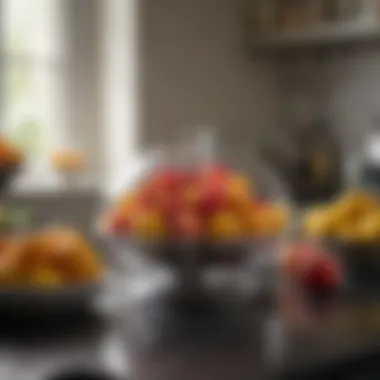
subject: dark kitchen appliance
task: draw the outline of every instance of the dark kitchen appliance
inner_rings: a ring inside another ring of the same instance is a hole
[[[284,140],[289,140],[286,148],[284,143],[275,145],[274,139],[268,141],[264,154],[277,169],[287,186],[295,203],[301,205],[319,202],[327,201],[333,197],[341,188],[343,183],[343,168],[341,154],[336,138],[329,124],[323,121],[307,126],[303,125],[292,129],[287,129],[286,132],[282,132]]]
[[[293,196],[296,201],[300,203],[308,203],[328,200],[334,196],[339,190],[342,184],[341,162],[339,149],[335,138],[329,125],[324,122],[319,122],[312,128],[300,129],[295,136],[295,140],[298,147],[298,156],[295,161],[289,168],[289,177],[293,191]]]

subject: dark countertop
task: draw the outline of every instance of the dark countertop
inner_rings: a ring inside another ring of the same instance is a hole
[[[122,335],[115,324],[93,314],[69,315],[54,318],[47,316],[35,318],[27,315],[19,316],[3,313],[0,325],[0,379],[5,380],[44,380],[50,374],[61,369],[78,367],[99,368],[113,368],[121,365],[120,359],[126,358],[127,371],[140,380],[214,379],[276,378],[281,375],[333,364],[345,359],[357,358],[360,353],[380,353],[380,301],[369,300],[365,301],[339,300],[322,309],[315,309],[292,294],[283,294],[278,306],[274,309],[256,308],[248,318],[242,320],[239,312],[229,314],[229,318],[217,317],[213,313],[201,314],[193,312],[192,316],[180,316],[154,309],[145,310],[148,321],[128,315],[129,322],[124,324],[130,342],[129,355],[123,352],[121,343]],[[160,337],[152,332],[161,332]]]

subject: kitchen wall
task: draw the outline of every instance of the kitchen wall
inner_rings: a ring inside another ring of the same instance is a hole
[[[267,58],[252,59],[245,46],[242,31],[242,2],[226,0],[144,0],[141,3],[141,63],[142,93],[141,112],[142,138],[144,142],[149,144],[169,140],[184,131],[200,125],[210,125],[218,127],[222,138],[226,140],[247,141],[252,148],[256,142],[257,133],[272,127],[275,121],[273,112],[275,81],[273,62]]]
[[[363,146],[367,131],[373,126],[376,119],[380,121],[380,78],[379,74],[380,58],[380,47],[372,44],[354,44],[350,46],[330,46],[324,50],[319,49],[299,50],[283,56],[277,63],[278,76],[293,84],[286,86],[279,82],[279,91],[278,98],[283,101],[276,104],[276,109],[289,114],[284,117],[279,116],[279,120],[292,120],[291,112],[294,120],[306,116],[306,120],[314,119],[309,109],[305,111],[305,101],[312,91],[317,94],[316,98],[311,97],[314,114],[318,117],[325,115],[327,120],[335,132],[340,146],[347,157],[355,160],[355,156],[360,153]],[[292,97],[294,101],[295,107],[292,106]]]
[[[329,101],[330,107],[329,111],[332,122],[341,137],[341,143],[344,149],[347,153],[361,149],[366,132],[373,124],[375,118],[379,120],[380,112],[380,47],[375,45],[369,45],[367,46],[359,46],[343,49],[337,49],[330,53],[329,61],[326,65],[327,79],[329,83]]]
[[[284,125],[280,107],[284,99],[278,91],[278,78],[287,74],[287,66],[276,56],[248,53],[242,33],[241,2],[228,0],[144,0],[140,2],[141,8],[141,107],[142,141],[149,144],[169,140],[185,130],[200,125],[211,125],[219,127],[223,140],[229,141],[234,140],[247,142],[253,147],[262,134],[283,135]],[[348,153],[360,147],[366,130],[378,112],[380,104],[380,77],[377,72],[380,61],[380,47],[371,46],[334,48],[324,51],[313,51],[300,54],[308,56],[302,64],[306,65],[313,74],[313,82],[323,84],[322,98],[326,98],[326,112],[332,126],[336,130],[343,150]],[[289,63],[297,73],[299,62]],[[271,132],[276,127],[278,132]]]

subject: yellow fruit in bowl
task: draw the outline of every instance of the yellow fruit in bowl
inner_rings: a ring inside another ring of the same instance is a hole
[[[332,224],[338,227],[343,224],[348,223],[356,223],[359,214],[355,205],[354,204],[338,203],[333,205],[328,209],[328,213]]]
[[[378,207],[378,203],[373,195],[367,192],[358,190],[356,191],[352,191],[348,193],[339,200],[336,204],[336,206],[340,213],[341,217],[352,218],[358,218],[367,213],[370,212]]]
[[[118,211],[128,213],[130,212],[137,206],[138,200],[137,194],[133,193],[131,193],[119,199],[115,206],[115,207]]]
[[[358,233],[358,240],[362,242],[373,242],[380,241],[380,212],[374,212],[365,217],[359,222],[357,227]]]
[[[236,240],[242,238],[244,233],[244,229],[241,222],[239,217],[235,214],[231,212],[219,212],[212,216],[210,220],[209,227],[210,235],[212,239],[218,240]]]
[[[265,217],[257,215],[254,219],[254,223],[253,223],[251,232],[251,236],[255,238],[265,238],[269,237],[273,235],[272,230],[268,221]]]
[[[273,204],[266,202],[258,202],[252,204],[250,208],[248,209],[246,217],[244,218],[246,227],[247,235],[251,237],[269,237],[278,235],[285,229],[288,219],[288,212],[285,206],[281,204]]]
[[[143,239],[151,240],[155,240],[163,237],[166,231],[165,222],[163,218],[159,212],[151,210],[145,210],[136,214],[132,222],[132,234],[137,237]]]
[[[336,226],[333,237],[339,240],[345,241],[348,242],[357,242],[359,239],[360,234],[357,223],[347,222]]]
[[[246,206],[250,205],[252,198],[253,191],[252,190],[251,185],[248,179],[243,175],[239,174],[235,174],[226,179],[226,193],[227,201],[234,206]]]
[[[53,287],[58,287],[64,284],[59,274],[55,271],[51,269],[47,268],[40,268],[35,271],[32,274],[30,278],[30,283],[32,286]]]
[[[288,211],[284,205],[280,204],[274,204],[269,207],[267,211],[267,215],[264,214],[264,216],[267,216],[269,220],[269,224],[273,233],[278,233],[284,230],[286,226],[288,219]]]
[[[331,216],[329,213],[329,211],[324,208],[316,209],[308,212],[303,221],[303,228],[307,235],[315,237],[322,237],[331,235],[333,231],[333,225]]]

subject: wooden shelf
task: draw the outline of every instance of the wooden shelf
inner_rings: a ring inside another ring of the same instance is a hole
[[[374,41],[380,41],[380,25],[366,25],[357,23],[346,23],[333,25],[329,24],[312,28],[306,30],[291,32],[287,32],[279,34],[256,36],[252,39],[252,44],[253,48],[266,49],[280,49],[293,47],[324,46],[344,44],[358,43]]]

